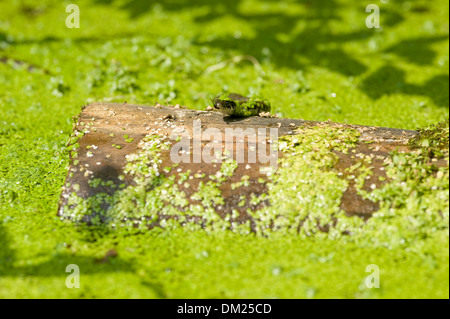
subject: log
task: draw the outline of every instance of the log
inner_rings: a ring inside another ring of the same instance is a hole
[[[411,152],[408,141],[417,135],[416,131],[335,123],[330,121],[318,122],[272,117],[231,118],[217,112],[202,111],[166,106],[143,106],[123,104],[95,103],[85,106],[75,122],[73,135],[69,144],[71,159],[65,184],[62,190],[58,213],[60,217],[88,223],[108,222],[108,211],[111,205],[119,205],[112,198],[122,190],[136,191],[136,199],[131,202],[152,212],[148,227],[160,226],[161,222],[173,219],[183,222],[191,221],[204,224],[203,214],[212,220],[227,219],[239,224],[253,221],[252,212],[271,205],[270,199],[261,196],[267,192],[271,178],[276,172],[278,161],[286,156],[285,150],[281,149],[279,140],[301,134],[301,130],[317,127],[343,131],[350,130],[359,134],[356,144],[347,152],[333,150],[337,160],[331,169],[337,172],[344,179],[353,173],[347,170],[360,160],[362,155],[371,157],[374,176],[362,187],[368,192],[384,183],[387,177],[383,168],[392,151]],[[379,209],[378,204],[362,197],[358,194],[355,181],[349,180],[347,189],[343,192],[339,206],[349,216],[356,216],[366,219]],[[157,190],[162,203],[153,207],[154,203],[135,188],[140,183],[144,183],[146,191]],[[118,210],[125,222],[145,218],[128,212],[138,208],[129,207],[129,203]],[[254,149],[255,144],[264,146],[265,163],[252,160],[249,155]],[[208,185],[221,191],[211,199],[198,196],[200,190]],[[231,150],[234,156],[245,154],[243,159],[227,158],[232,171],[229,175],[220,160],[225,161]],[[185,213],[202,205],[205,211],[180,218]],[[215,155],[216,161],[201,157],[200,162],[196,163],[195,156],[199,157],[199,153],[207,155]],[[210,153],[213,145],[223,150],[220,154]],[[104,199],[96,202],[82,202],[98,196]],[[188,142],[188,150],[178,147],[182,141]],[[143,163],[137,163],[138,153],[145,158]],[[156,163],[152,163],[149,154],[159,157]],[[160,149],[153,149],[156,143],[162,143]],[[175,163],[174,159],[183,159],[187,162]],[[169,181],[169,187],[165,191],[164,181]],[[220,136],[208,135],[220,131]],[[439,161],[438,165],[447,165],[445,161]],[[256,133],[244,135],[241,131]],[[138,166],[144,173],[135,171]],[[230,129],[236,136],[229,136]],[[252,202],[250,198],[262,198]],[[142,155],[146,148],[149,153]],[[166,210],[172,204],[171,211]]]

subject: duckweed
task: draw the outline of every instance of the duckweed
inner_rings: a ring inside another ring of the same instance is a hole
[[[340,208],[340,200],[348,185],[346,181],[340,178],[333,168],[340,158],[333,151],[348,152],[358,141],[359,133],[354,130],[314,127],[312,128],[301,128],[297,135],[280,138],[279,147],[284,151],[285,155],[279,162],[279,170],[271,176],[271,180],[268,184],[268,196],[271,206],[262,209],[251,213],[255,219],[257,227],[257,232],[266,235],[277,231],[287,234],[293,234],[308,237],[315,236],[337,238],[351,227],[360,226],[363,222],[356,218],[348,218]]]
[[[380,208],[367,223],[364,229],[364,233],[360,233],[357,240],[364,245],[371,243],[378,246],[384,246],[391,248],[398,246],[412,247],[426,238],[441,234],[448,237],[449,225],[449,180],[448,157],[447,158],[447,167],[438,168],[425,160],[422,153],[419,151],[408,154],[393,152],[391,161],[386,161],[386,172],[389,182],[369,193],[361,189],[361,184],[357,192],[364,197],[380,204]],[[448,154],[448,144],[447,149],[442,151]]]
[[[239,92],[244,95],[262,95],[273,103],[273,112],[287,118],[314,120],[413,129],[443,120],[448,114],[448,1],[379,1],[382,17],[382,29],[367,29],[364,23],[367,13],[352,1],[272,1],[244,0],[236,7],[234,1],[219,0],[210,5],[202,0],[180,0],[177,7],[168,1],[153,2],[137,0],[127,7],[123,1],[78,0],[81,11],[81,29],[68,29],[64,27],[65,11],[60,1],[0,1],[0,235],[0,297],[11,298],[373,298],[448,298],[448,233],[445,229],[430,233],[413,245],[389,249],[369,243],[362,245],[343,237],[338,240],[314,237],[285,236],[280,232],[272,232],[269,238],[250,235],[251,225],[233,225],[240,212],[234,211],[230,217],[231,231],[198,232],[202,225],[187,221],[186,226],[164,231],[157,227],[150,231],[117,227],[113,229],[58,220],[56,216],[60,191],[66,177],[69,160],[78,156],[76,151],[66,152],[65,146],[72,131],[72,116],[79,114],[81,105],[98,101],[136,104],[171,103],[204,110],[214,92]],[[381,270],[381,289],[367,289],[364,285],[367,264],[378,264]],[[74,263],[81,267],[81,289],[67,289],[65,266]],[[259,62],[259,69],[247,61],[229,63],[223,68],[207,75],[207,67],[249,53]],[[187,208],[192,215],[204,213],[201,204]],[[98,264],[111,248],[118,256]],[[405,219],[411,204],[407,199],[401,209]],[[445,173],[438,169],[431,173],[437,178]],[[208,258],[195,258],[204,251],[208,251]],[[424,149],[425,158],[433,155]]]
[[[439,158],[448,157],[449,137],[449,120],[445,121],[423,128],[418,129],[419,133],[415,138],[410,140],[409,145],[419,150],[419,155],[427,156],[431,158],[435,157]]]

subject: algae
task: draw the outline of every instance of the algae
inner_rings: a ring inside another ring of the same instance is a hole
[[[285,117],[321,121],[331,119],[337,122],[411,129],[430,125],[448,117],[448,1],[385,1],[379,4],[382,12],[382,29],[367,29],[364,23],[367,16],[362,7],[351,1],[270,1],[244,0],[237,7],[233,1],[220,0],[210,5],[202,0],[181,0],[179,7],[166,2],[133,1],[138,6],[124,6],[122,1],[78,0],[81,11],[81,29],[66,29],[64,8],[59,1],[0,1],[0,236],[0,297],[11,298],[345,298],[448,298],[449,266],[448,232],[438,231],[418,240],[414,250],[405,245],[390,249],[356,244],[345,237],[340,240],[286,236],[276,231],[268,238],[225,231],[207,232],[181,227],[168,231],[157,228],[150,231],[113,230],[60,220],[55,215],[69,160],[65,146],[72,131],[72,116],[79,113],[81,105],[99,101],[138,104],[155,103],[188,105],[200,110],[208,104],[211,92],[241,92],[246,95],[261,95],[274,103],[272,111]],[[242,54],[249,54],[259,61],[263,74],[248,62],[235,63],[213,73],[205,74],[206,67]],[[378,264],[381,270],[381,289],[367,289],[364,285],[367,264]],[[65,265],[77,263],[81,270],[81,289],[66,289]],[[112,247],[118,256],[99,263]],[[402,214],[406,218],[409,208],[403,207]],[[200,228],[199,224],[191,224],[192,229]],[[446,200],[434,199],[436,205]]]

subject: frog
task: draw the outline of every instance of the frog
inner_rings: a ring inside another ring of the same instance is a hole
[[[217,110],[226,115],[230,117],[246,117],[257,116],[262,113],[270,112],[271,106],[269,102],[265,99],[260,98],[256,97],[247,97],[240,94],[234,93],[227,94],[220,94],[215,97],[212,101],[215,110]]]

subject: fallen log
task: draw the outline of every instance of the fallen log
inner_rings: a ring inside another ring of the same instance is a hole
[[[261,218],[269,229],[275,225],[274,220],[284,215],[283,208],[273,207],[270,192],[280,195],[289,185],[278,188],[281,180],[278,172],[293,166],[293,171],[284,176],[291,177],[296,174],[308,184],[308,170],[318,170],[338,178],[330,184],[339,184],[337,209],[349,216],[366,220],[379,209],[379,204],[364,195],[390,182],[384,167],[392,161],[392,152],[407,153],[412,151],[411,141],[419,132],[399,129],[342,124],[331,122],[318,122],[271,117],[229,118],[220,113],[161,106],[152,107],[122,104],[94,103],[84,107],[75,123],[73,135],[69,143],[71,162],[63,189],[58,212],[59,216],[79,222],[110,224],[116,227],[121,224],[151,228],[158,226],[195,224],[203,228],[216,223],[227,229],[246,224],[253,231]],[[309,201],[327,198],[332,192],[320,190]],[[446,159],[433,158],[430,163],[439,167],[448,166]],[[254,213],[272,206],[271,217]],[[325,224],[318,222],[318,228],[326,231],[333,222]],[[285,222],[296,223],[299,229],[304,222],[304,218]],[[300,189],[295,195],[308,203]],[[363,174],[361,167],[366,167],[370,174]],[[294,166],[300,162],[306,166]]]

